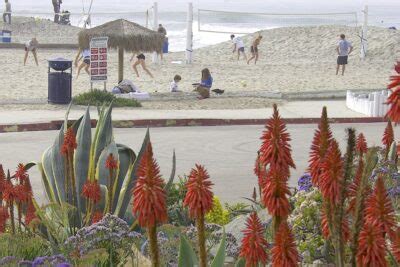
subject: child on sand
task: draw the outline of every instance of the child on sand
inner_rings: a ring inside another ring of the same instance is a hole
[[[179,75],[175,75],[173,80],[170,85],[170,92],[181,92],[178,88],[178,84],[181,80],[181,76]]]
[[[202,70],[202,75],[200,84],[194,84],[192,85],[196,86],[195,92],[196,90],[200,95],[199,99],[203,99],[211,97],[210,96],[210,90],[212,86],[213,80],[213,79],[208,68],[206,68]]]
[[[235,37],[235,36],[233,33],[230,37],[233,42],[233,52],[234,54],[237,49],[237,60],[239,60],[240,56],[241,52],[247,62],[247,57],[245,51],[244,44],[241,38],[239,37]]]
[[[248,61],[247,62],[248,65],[252,59],[255,59],[255,64],[256,64],[259,57],[258,48],[259,45],[261,41],[262,37],[260,34],[253,42],[250,49],[252,54],[251,59],[250,57]]]
[[[24,61],[24,65],[25,67],[28,56],[29,52],[32,52],[36,65],[38,66],[37,52],[38,42],[36,38],[33,38],[25,44],[25,52]]]
[[[84,68],[85,72],[89,75],[90,75],[89,69],[90,65],[90,57],[91,57],[90,53],[90,49],[86,48],[87,49],[79,49],[75,59],[75,67],[78,67],[76,79],[78,78],[82,69]],[[78,66],[79,62],[83,59],[82,63]]]

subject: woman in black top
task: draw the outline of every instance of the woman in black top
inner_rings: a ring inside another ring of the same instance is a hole
[[[138,65],[141,65],[144,71],[152,78],[154,78],[151,72],[147,69],[145,61],[145,55],[142,53],[136,56],[136,60],[133,64],[132,66],[134,71],[138,78],[139,76],[139,74],[137,68]],[[132,61],[135,55],[133,55],[131,59],[131,61]]]

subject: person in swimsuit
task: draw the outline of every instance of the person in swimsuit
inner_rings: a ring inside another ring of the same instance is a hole
[[[91,57],[89,48],[84,48],[86,49],[79,49],[79,50],[75,59],[75,67],[78,67],[77,71],[77,75],[76,78],[78,78],[82,69],[84,68],[85,72],[89,75],[90,75],[89,69],[90,67],[90,57]],[[78,66],[79,62],[83,59],[82,63]]]
[[[137,68],[138,65],[141,65],[144,71],[152,78],[154,78],[152,74],[146,66],[145,59],[145,55],[141,53],[142,54],[140,54],[136,56],[136,60],[133,64],[132,66],[136,75],[139,77],[139,74]],[[134,54],[131,59],[131,61],[133,60],[134,56]]]
[[[259,57],[258,48],[259,45],[261,41],[262,37],[260,34],[257,38],[255,38],[252,44],[250,49],[252,54],[252,56],[248,59],[247,63],[248,65],[251,61],[251,60],[255,59],[255,65],[257,62]]]
[[[29,52],[32,52],[36,65],[38,66],[37,52],[38,42],[36,38],[33,38],[25,44],[25,52],[24,61],[24,65],[25,67],[28,56]]]

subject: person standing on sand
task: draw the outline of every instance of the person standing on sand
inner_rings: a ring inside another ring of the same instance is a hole
[[[345,35],[343,34],[340,35],[340,40],[336,49],[336,50],[338,54],[337,62],[336,75],[338,75],[340,67],[341,65],[342,67],[342,77],[344,74],[345,70],[345,66],[348,62],[348,58],[349,54],[353,51],[353,48],[350,42],[345,39]]]
[[[5,0],[5,10],[3,14],[3,22],[6,23],[11,24],[11,5],[9,1],[7,0]],[[8,17],[8,22],[6,18]]]
[[[247,57],[245,51],[244,44],[241,38],[239,37],[235,37],[235,36],[233,33],[230,37],[233,42],[233,52],[234,54],[237,49],[237,59],[238,61],[240,57],[240,53],[242,53],[243,54],[246,61],[247,61]]]
[[[84,68],[85,71],[89,76],[90,74],[89,70],[90,66],[90,57],[91,57],[90,53],[90,49],[86,48],[87,49],[79,49],[79,50],[76,56],[74,65],[76,66],[74,67],[78,67],[76,79],[78,78],[82,69]],[[79,63],[83,58],[83,62],[78,66]]]
[[[25,44],[25,52],[24,61],[24,65],[25,67],[28,56],[30,50],[31,51],[34,57],[35,62],[38,67],[37,51],[38,43],[38,42],[36,38],[33,38]]]
[[[148,69],[146,66],[145,59],[145,55],[142,53],[136,56],[136,61],[133,63],[132,67],[134,71],[138,78],[139,76],[139,74],[137,68],[138,65],[141,65],[144,71],[152,78],[154,78],[152,74]],[[135,55],[133,55],[130,61],[132,61]]]
[[[60,11],[60,7],[62,3],[62,0],[52,0],[52,2],[54,10],[55,15],[54,16],[54,21],[55,23],[59,23],[59,19],[60,17],[59,15]]]
[[[251,58],[247,61],[247,64],[249,64],[252,59],[255,59],[255,65],[257,62],[259,57],[258,48],[259,45],[261,41],[262,37],[260,34],[257,38],[255,38],[252,44],[250,49],[252,54]]]
[[[159,26],[157,32],[163,35],[164,37],[164,39],[163,46],[166,41],[168,42],[168,40],[166,36],[167,36],[167,32],[165,28],[164,28],[162,24],[159,24]],[[163,59],[163,49],[161,49],[160,57],[162,61]]]

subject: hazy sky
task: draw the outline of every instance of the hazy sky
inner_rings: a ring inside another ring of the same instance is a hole
[[[223,10],[233,10],[265,12],[275,12],[281,10],[289,11],[292,10],[298,10],[314,12],[317,10],[321,12],[333,10],[339,10],[352,11],[360,7],[365,3],[372,5],[395,5],[400,7],[399,0],[334,0],[332,1],[318,0],[228,0],[193,0],[194,8],[203,8]],[[93,12],[116,11],[142,11],[151,6],[154,1],[144,0],[93,0]],[[51,0],[10,0],[15,11],[20,10],[42,10],[43,12],[52,11]],[[188,0],[158,0],[160,11],[185,11]],[[82,10],[82,1],[87,8],[91,0],[63,0],[63,7],[72,11],[78,11]]]

